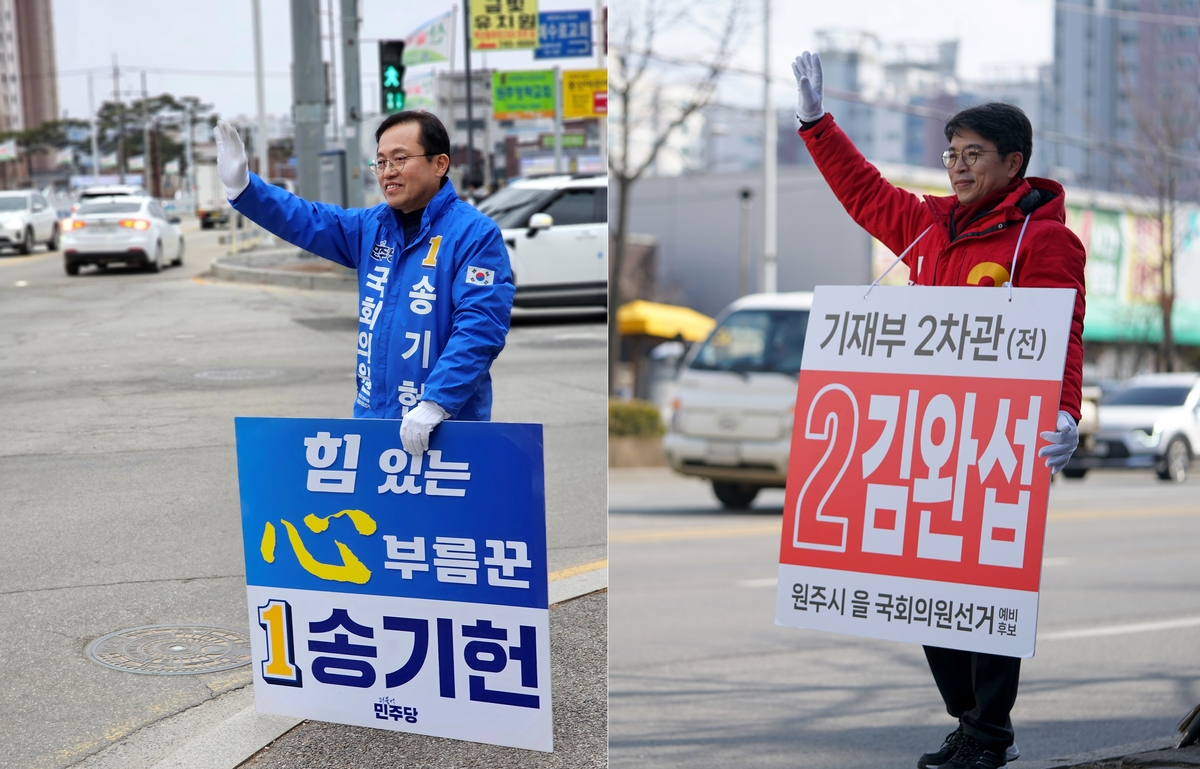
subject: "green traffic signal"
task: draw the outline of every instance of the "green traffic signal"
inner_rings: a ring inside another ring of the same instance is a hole
[[[405,44],[404,40],[380,40],[379,44],[381,101],[381,111],[387,114],[403,111],[407,95],[403,89],[403,80],[405,69],[403,62],[403,55]]]

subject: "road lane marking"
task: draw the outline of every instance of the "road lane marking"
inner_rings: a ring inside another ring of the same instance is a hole
[[[548,574],[548,582],[557,581],[581,574],[607,568],[608,564],[608,559],[602,559],[593,562],[579,565],[552,572]]]
[[[1074,630],[1056,631],[1045,633],[1038,633],[1037,640],[1062,640],[1120,635],[1195,627],[1200,626],[1200,617],[1183,617],[1170,620],[1151,622],[1083,628]]]
[[[764,578],[741,580],[736,583],[740,587],[754,588],[765,587],[776,587],[778,582],[777,576],[776,577]]]
[[[779,537],[781,529],[781,521],[775,521],[768,524],[749,525],[734,527],[725,526],[719,527],[706,527],[630,530],[610,532],[609,543],[638,543],[744,537],[771,535]]]
[[[1164,517],[1200,516],[1200,506],[1194,505],[1165,507],[1135,510],[1090,510],[1051,512],[1048,516],[1048,521],[1070,521],[1111,520]]]

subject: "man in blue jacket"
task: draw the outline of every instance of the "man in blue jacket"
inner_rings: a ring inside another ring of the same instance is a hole
[[[275,235],[305,250],[358,271],[359,295],[356,417],[402,418],[401,439],[405,450],[414,456],[427,450],[430,431],[444,419],[489,420],[492,396],[489,367],[506,343],[514,288],[507,250],[496,223],[459,199],[446,175],[449,165],[449,137],[439,118],[429,113],[408,110],[387,117],[376,132],[377,154],[372,164],[387,202],[371,208],[350,210],[300,198],[249,173],[245,149],[234,128],[222,120],[215,129],[219,173],[234,208]]]

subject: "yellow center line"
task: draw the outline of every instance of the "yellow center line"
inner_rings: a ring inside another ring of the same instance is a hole
[[[772,522],[763,524],[738,526],[722,526],[664,529],[629,530],[610,532],[609,543],[636,543],[760,536],[770,535],[778,537],[781,529],[781,522],[777,520]]]
[[[17,257],[7,257],[0,261],[0,266],[14,265],[47,258],[53,256],[60,255],[59,252],[46,252],[48,253],[30,255]]]
[[[602,559],[596,561],[567,568],[553,572],[548,574],[548,581],[552,582],[557,581],[581,574],[603,569],[608,567],[608,559]]]

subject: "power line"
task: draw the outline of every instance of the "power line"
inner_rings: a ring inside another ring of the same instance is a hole
[[[145,72],[149,74],[197,76],[206,77],[254,77],[254,73],[246,71],[214,70],[199,70],[164,68],[153,68],[122,65],[122,70],[127,70],[133,72]],[[111,71],[111,67],[94,67],[72,70],[65,70],[50,74],[41,74],[36,77],[77,76]],[[266,77],[290,77],[289,73],[273,72],[265,72]]]

